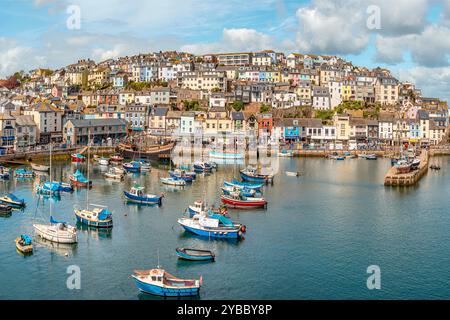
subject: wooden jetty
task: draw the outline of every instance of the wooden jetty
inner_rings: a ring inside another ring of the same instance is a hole
[[[384,185],[387,186],[413,186],[428,172],[429,154],[427,150],[423,150],[419,157],[420,161],[420,165],[418,169],[408,173],[401,174],[397,173],[397,169],[395,167],[391,167],[385,176]]]

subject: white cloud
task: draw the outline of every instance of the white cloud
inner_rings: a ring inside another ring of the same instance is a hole
[[[359,54],[369,45],[370,35],[373,33],[385,36],[397,36],[417,33],[425,28],[427,11],[430,0],[398,0],[394,1],[388,0],[312,0],[311,4],[297,9],[297,16],[300,24],[297,36],[297,44],[300,50],[307,52],[330,54]],[[367,26],[367,21],[370,16],[367,12],[367,8],[374,5],[380,9],[380,29],[370,30]]]
[[[414,83],[420,88],[422,89],[424,96],[437,97],[450,101],[450,93],[448,89],[450,86],[450,67],[433,68],[421,67],[417,67],[407,70],[402,70],[401,74],[401,78]]]
[[[6,77],[17,71],[22,69],[27,70],[35,67],[39,64],[44,62],[46,60],[41,56],[37,55],[35,51],[32,48],[21,46],[15,41],[12,39],[0,37],[0,78]]]
[[[376,41],[377,55],[377,61],[379,61],[393,64],[403,62],[403,57],[404,53],[409,52],[413,61],[419,65],[429,67],[441,67],[449,65],[450,45],[450,28],[444,26],[430,25],[425,28],[420,34],[407,35],[395,37],[385,37],[379,36]]]

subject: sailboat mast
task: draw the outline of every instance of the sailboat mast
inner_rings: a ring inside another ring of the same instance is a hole
[[[88,150],[87,169],[87,178],[88,182],[86,196],[86,210],[90,209],[89,208],[89,188],[90,170],[90,129],[88,129]]]

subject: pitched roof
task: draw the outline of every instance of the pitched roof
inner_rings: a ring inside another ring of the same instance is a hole
[[[108,118],[110,119],[73,119],[69,120],[74,126],[79,128],[86,127],[105,126],[126,125],[129,123],[124,119],[112,118]]]
[[[34,121],[32,116],[30,115],[18,115],[20,116],[16,116],[16,126],[36,126],[36,124]]]
[[[169,110],[169,108],[167,107],[156,107],[155,109],[154,107],[153,115],[156,116],[166,116]]]

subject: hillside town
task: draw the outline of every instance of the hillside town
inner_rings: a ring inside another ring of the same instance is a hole
[[[122,57],[99,62],[86,59],[56,70],[42,69],[19,71],[0,82],[0,155],[37,149],[51,142],[69,146],[86,145],[90,131],[96,144],[114,144],[131,134],[144,132],[157,136],[179,137],[193,135],[201,135],[210,140],[214,137],[227,135],[267,137],[273,141],[287,143],[302,148],[321,148],[349,150],[360,149],[376,149],[404,144],[411,144],[423,147],[447,143],[449,122],[448,104],[438,98],[426,97],[415,84],[398,81],[388,69],[359,67],[338,57],[295,53],[287,54],[268,50],[260,52],[250,52],[197,55],[181,52],[161,52]]]

